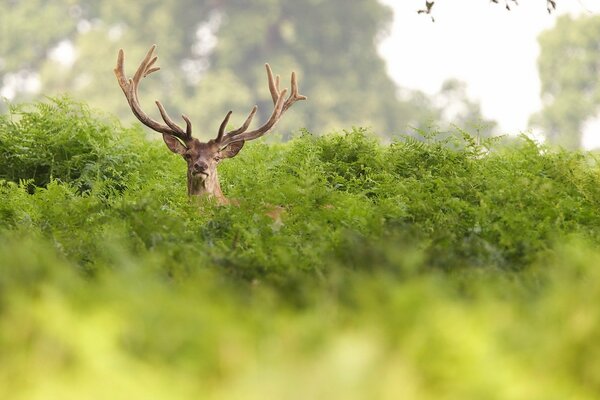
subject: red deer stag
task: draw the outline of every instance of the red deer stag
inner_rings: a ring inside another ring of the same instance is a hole
[[[256,139],[262,136],[272,129],[287,109],[291,107],[296,101],[305,100],[305,96],[299,94],[295,72],[291,76],[291,95],[286,100],[287,89],[279,90],[279,76],[274,77],[270,66],[266,64],[268,83],[274,105],[274,109],[270,117],[265,124],[254,130],[248,131],[249,126],[257,110],[257,105],[253,108],[243,125],[239,128],[225,133],[232,111],[228,112],[220,126],[216,138],[205,143],[200,141],[192,136],[192,125],[187,115],[181,115],[186,124],[185,130],[171,119],[160,102],[155,102],[165,124],[156,121],[143,112],[138,100],[138,88],[140,80],[161,68],[154,66],[158,58],[153,54],[157,45],[153,45],[148,52],[132,78],[127,79],[124,70],[124,50],[119,50],[116,68],[114,72],[133,113],[141,123],[155,131],[162,133],[163,138],[169,150],[184,157],[188,165],[187,179],[188,195],[193,196],[207,195],[215,197],[220,204],[230,203],[224,196],[219,183],[217,172],[217,166],[221,159],[236,157],[246,141]]]

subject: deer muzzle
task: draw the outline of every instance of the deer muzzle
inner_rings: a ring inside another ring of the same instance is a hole
[[[194,175],[201,174],[208,175],[208,172],[209,166],[206,162],[199,160],[193,164],[192,172]]]

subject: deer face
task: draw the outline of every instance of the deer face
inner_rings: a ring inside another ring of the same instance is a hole
[[[231,158],[236,156],[244,145],[245,141],[235,142],[230,144],[223,148],[214,140],[204,143],[194,138],[183,143],[172,135],[167,134],[163,134],[163,138],[168,148],[173,152],[182,156],[187,161],[188,175],[188,180],[191,179],[203,181],[208,180],[217,176],[216,169],[220,161],[226,158]]]
[[[188,168],[188,172],[190,176],[198,177],[202,179],[213,175],[216,170],[216,166],[221,159],[217,148],[206,143],[202,143],[196,140],[191,142],[189,147],[182,156],[186,160]]]

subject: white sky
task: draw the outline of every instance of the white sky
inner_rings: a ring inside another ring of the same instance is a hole
[[[537,37],[540,32],[553,26],[558,16],[567,13],[576,15],[584,13],[600,14],[600,0],[557,0],[557,12],[548,16],[545,0],[522,0],[508,13],[501,4],[494,4],[487,0],[437,0],[434,7],[435,24],[426,16],[417,14],[415,10],[423,8],[424,0],[379,0],[394,8],[394,21],[391,33],[381,45],[380,50],[387,61],[389,74],[400,86],[420,90],[430,94],[437,92],[445,80],[453,77],[467,82],[469,96],[481,102],[484,115],[499,122],[502,132],[514,134],[527,130],[527,123],[530,115],[541,108],[539,81],[536,62],[539,52]],[[584,144],[587,148],[600,146],[600,132],[595,136],[591,132],[599,130],[590,128],[584,137]]]

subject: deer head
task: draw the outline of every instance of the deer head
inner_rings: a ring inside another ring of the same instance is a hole
[[[295,72],[291,77],[291,94],[286,98],[287,89],[280,90],[279,85],[279,76],[274,77],[270,66],[266,64],[269,88],[273,100],[274,108],[270,118],[261,126],[255,130],[247,131],[258,108],[254,106],[248,117],[240,128],[225,133],[232,111],[228,112],[220,126],[216,138],[212,139],[207,142],[202,142],[192,136],[192,125],[187,115],[181,115],[186,124],[185,129],[175,123],[169,116],[160,102],[155,101],[164,124],[153,119],[143,112],[138,101],[138,87],[141,79],[159,70],[159,67],[154,66],[158,58],[153,54],[157,45],[153,45],[148,52],[132,78],[126,78],[124,71],[124,50],[119,50],[117,65],[114,72],[133,113],[142,124],[162,134],[164,142],[171,151],[182,156],[187,161],[187,179],[188,195],[193,196],[206,195],[216,197],[217,201],[222,204],[228,203],[220,187],[217,172],[217,166],[221,160],[234,157],[239,153],[246,141],[259,138],[271,130],[288,108],[292,106],[296,101],[305,100],[305,96],[299,94]]]

